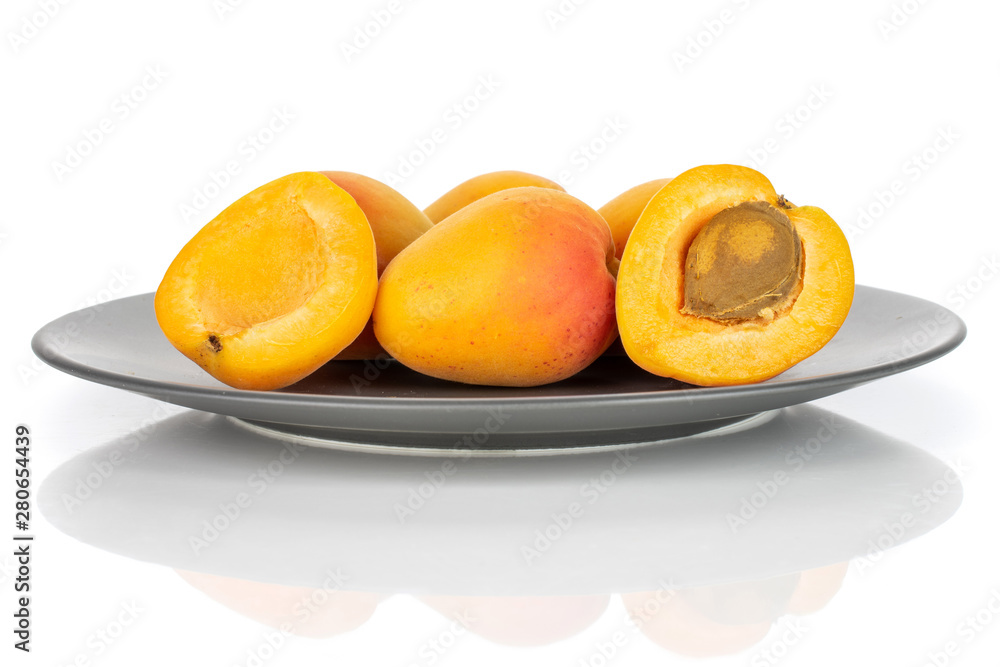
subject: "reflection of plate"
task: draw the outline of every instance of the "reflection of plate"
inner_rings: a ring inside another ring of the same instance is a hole
[[[950,467],[925,452],[811,405],[784,409],[757,427],[675,441],[671,446],[533,459],[387,457],[306,447],[253,434],[216,415],[186,412],[75,457],[50,474],[40,489],[38,505],[48,521],[65,534],[108,551],[188,571],[287,586],[319,587],[337,569],[346,575],[345,591],[476,596],[585,595],[691,587],[766,579],[864,557],[880,560],[881,552],[930,531],[952,515],[961,502],[962,487]]]
[[[649,375],[623,358],[605,357],[575,377],[552,385],[526,389],[479,387],[429,379],[394,363],[334,362],[292,387],[274,392],[236,390],[222,385],[178,353],[164,338],[154,318],[151,294],[127,298],[66,315],[44,326],[33,339],[33,350],[46,362],[67,373],[188,407],[231,416],[310,437],[361,446],[377,444],[412,449],[460,447],[482,451],[555,450],[559,448],[639,442],[686,436],[737,421],[743,416],[805,402],[918,366],[951,351],[965,336],[965,326],[957,316],[934,303],[888,291],[859,286],[849,318],[835,338],[819,352],[778,377],[760,384],[735,387],[700,388]]]

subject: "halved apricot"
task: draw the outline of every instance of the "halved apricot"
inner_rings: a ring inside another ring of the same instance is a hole
[[[566,191],[560,184],[544,177],[520,171],[507,170],[487,173],[471,178],[450,190],[426,208],[424,212],[435,224],[468,205],[488,195],[504,190],[521,187],[538,187]]]
[[[671,178],[653,180],[633,187],[619,195],[597,210],[609,225],[615,243],[617,259],[621,259],[626,243],[639,217],[652,197],[665,185],[671,180]]]
[[[346,191],[318,172],[301,172],[279,178],[242,197],[213,219],[187,243],[169,267],[155,295],[155,313],[162,331],[177,349],[219,380],[236,388],[266,390],[290,385],[326,363],[356,338],[371,315],[377,287],[376,251],[373,235],[363,211]]]
[[[628,240],[619,269],[616,302],[618,323],[624,348],[634,362],[652,373],[699,385],[730,385],[756,382],[771,378],[818,351],[833,337],[848,315],[854,292],[854,269],[846,237],[834,221],[818,207],[796,207],[777,194],[768,179],[752,168],[713,164],[688,170],[660,189],[644,209]]]
[[[323,171],[322,173],[352,196],[365,215],[373,233],[377,252],[378,276],[400,251],[433,226],[429,218],[405,197],[389,186],[376,180],[356,173],[340,171]],[[346,348],[336,356],[336,360],[352,360],[375,359],[386,353],[375,337],[371,320],[369,320],[361,334]]]

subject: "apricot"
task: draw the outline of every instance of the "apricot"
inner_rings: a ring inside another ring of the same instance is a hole
[[[539,187],[565,191],[561,185],[549,179],[525,172],[508,170],[492,172],[473,177],[450,190],[426,208],[424,212],[434,224],[439,222],[464,207],[488,195],[504,190],[521,187]]]
[[[391,187],[371,178],[356,173],[339,171],[322,171],[322,173],[352,196],[365,215],[374,235],[377,257],[377,269],[379,277],[388,264],[400,251],[433,226],[429,218],[405,197]],[[385,353],[375,337],[372,324],[370,319],[361,334],[346,348],[336,356],[336,360],[351,360],[374,359]]]
[[[384,348],[405,366],[431,376],[465,383],[508,386],[534,386],[562,380],[585,368],[607,348],[616,334],[614,308],[615,279],[609,267],[614,261],[614,248],[609,227],[597,212],[574,197],[556,190],[525,186],[488,195],[453,214],[401,251],[383,273],[374,310],[374,332]]]
[[[423,602],[449,619],[471,619],[467,629],[479,636],[502,645],[523,647],[548,645],[578,634],[596,622],[606,610],[610,601],[610,595],[552,596],[420,596]]]
[[[314,638],[325,638],[348,632],[361,626],[371,617],[380,601],[380,597],[373,593],[333,590],[327,587],[317,588],[274,584],[181,570],[175,570],[182,579],[211,598],[245,617],[273,628],[287,630],[293,635]]]
[[[634,363],[656,374],[703,386],[731,385],[756,382],[776,376],[821,349],[844,323],[852,302],[855,284],[850,249],[841,228],[822,210],[815,207],[796,207],[777,194],[769,181],[759,172],[742,166],[712,165],[689,169],[661,188],[648,203],[629,237],[619,268],[617,290],[617,319],[623,346]]]
[[[798,586],[788,604],[787,612],[801,615],[815,613],[824,607],[840,590],[849,568],[849,562],[844,562],[832,565],[802,572]]]
[[[627,241],[639,217],[652,197],[665,185],[671,180],[671,178],[653,180],[636,186],[619,195],[597,210],[610,226],[616,249],[616,257],[620,260]]]
[[[742,623],[730,623],[717,620],[703,613],[680,591],[624,592],[621,597],[628,613],[643,634],[656,644],[677,654],[694,657],[714,657],[738,653],[755,645],[765,638],[773,625],[773,618],[762,618]]]
[[[318,172],[302,172],[285,176],[262,186],[233,203],[197,233],[172,261],[155,295],[155,314],[166,337],[178,350],[220,381],[241,389],[269,390],[287,386],[308,375],[339,353],[358,336],[370,316],[377,288],[377,269],[374,237],[364,213],[349,193]]]

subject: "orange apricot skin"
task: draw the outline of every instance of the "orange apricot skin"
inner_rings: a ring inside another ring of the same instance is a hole
[[[425,214],[400,193],[382,182],[356,173],[340,171],[323,171],[320,172],[352,196],[367,218],[374,237],[378,261],[377,271],[380,277],[388,263],[402,250],[434,225]],[[352,343],[335,357],[336,360],[363,360],[380,358],[386,354],[375,337],[370,319],[364,329]]]
[[[626,244],[631,232],[650,199],[672,179],[667,178],[653,180],[633,187],[619,195],[597,210],[610,226],[616,249],[616,257],[620,260]]]
[[[361,626],[373,615],[380,601],[380,596],[374,593],[280,585],[176,569],[177,574],[190,585],[230,609],[259,623],[303,637],[325,638],[348,632]],[[309,614],[303,614],[303,601],[309,601]]]
[[[547,178],[520,171],[507,170],[487,173],[472,178],[460,184],[443,195],[424,210],[429,219],[435,224],[468,205],[488,195],[507,189],[522,187],[538,187],[566,191],[560,184]]]
[[[631,234],[619,270],[616,300],[621,341],[630,359],[652,373],[703,386],[722,386],[759,382],[775,376],[823,348],[842,325],[852,304],[855,283],[853,265],[847,240],[839,226],[822,210],[813,206],[793,207],[777,194],[768,179],[751,168],[729,165],[710,165],[687,170],[661,189],[647,205]],[[683,302],[683,275],[687,250],[696,234],[717,212],[746,201],[764,201],[784,209],[801,238],[804,260],[801,291],[789,311],[768,322],[753,321],[729,325],[681,313]]]
[[[269,182],[236,201],[201,229],[174,258],[156,292],[154,306],[158,324],[173,346],[218,380],[239,389],[272,390],[293,384],[326,363],[356,338],[370,316],[377,288],[376,255],[373,235],[362,210],[348,193],[318,172],[299,172]],[[204,308],[225,301],[223,313],[237,314],[268,308],[268,302],[283,298],[282,290],[260,288],[260,276],[276,272],[301,273],[296,257],[273,253],[282,246],[274,231],[291,218],[293,210],[304,239],[315,239],[307,249],[316,274],[302,280],[303,301],[287,310],[254,322],[209,321]],[[231,291],[206,295],[206,285],[213,283],[212,274],[223,274]],[[206,266],[205,257],[217,259]]]
[[[610,602],[610,596],[606,594],[592,595],[538,596],[463,596],[423,595],[418,597],[421,601],[447,618],[472,618],[477,620],[468,628],[476,634],[500,645],[524,647],[548,645],[578,634],[596,622],[606,610]]]
[[[375,334],[384,348],[403,364],[426,375],[465,383],[504,386],[536,386],[564,379],[585,368],[605,350],[616,334],[614,319],[614,278],[609,269],[614,250],[609,228],[595,210],[568,194],[550,189],[528,187],[505,190],[482,198],[443,221],[402,251],[383,273],[374,310]]]

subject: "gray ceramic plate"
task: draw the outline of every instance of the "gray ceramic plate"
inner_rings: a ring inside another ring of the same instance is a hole
[[[623,446],[687,436],[735,424],[751,415],[809,401],[922,365],[952,350],[964,339],[966,328],[957,315],[931,302],[894,292],[859,285],[849,317],[834,339],[817,353],[774,379],[754,385],[708,388],[696,387],[646,373],[623,357],[605,357],[569,380],[537,388],[502,388],[465,385],[427,378],[395,363],[331,362],[305,380],[283,390],[270,392],[238,390],[219,383],[175,350],[160,332],[154,316],[152,293],[131,297],[71,313],[44,326],[31,341],[35,354],[54,367],[81,378],[196,409],[234,417],[256,429],[294,435],[316,445],[421,453],[462,452],[493,454],[525,454]]]

